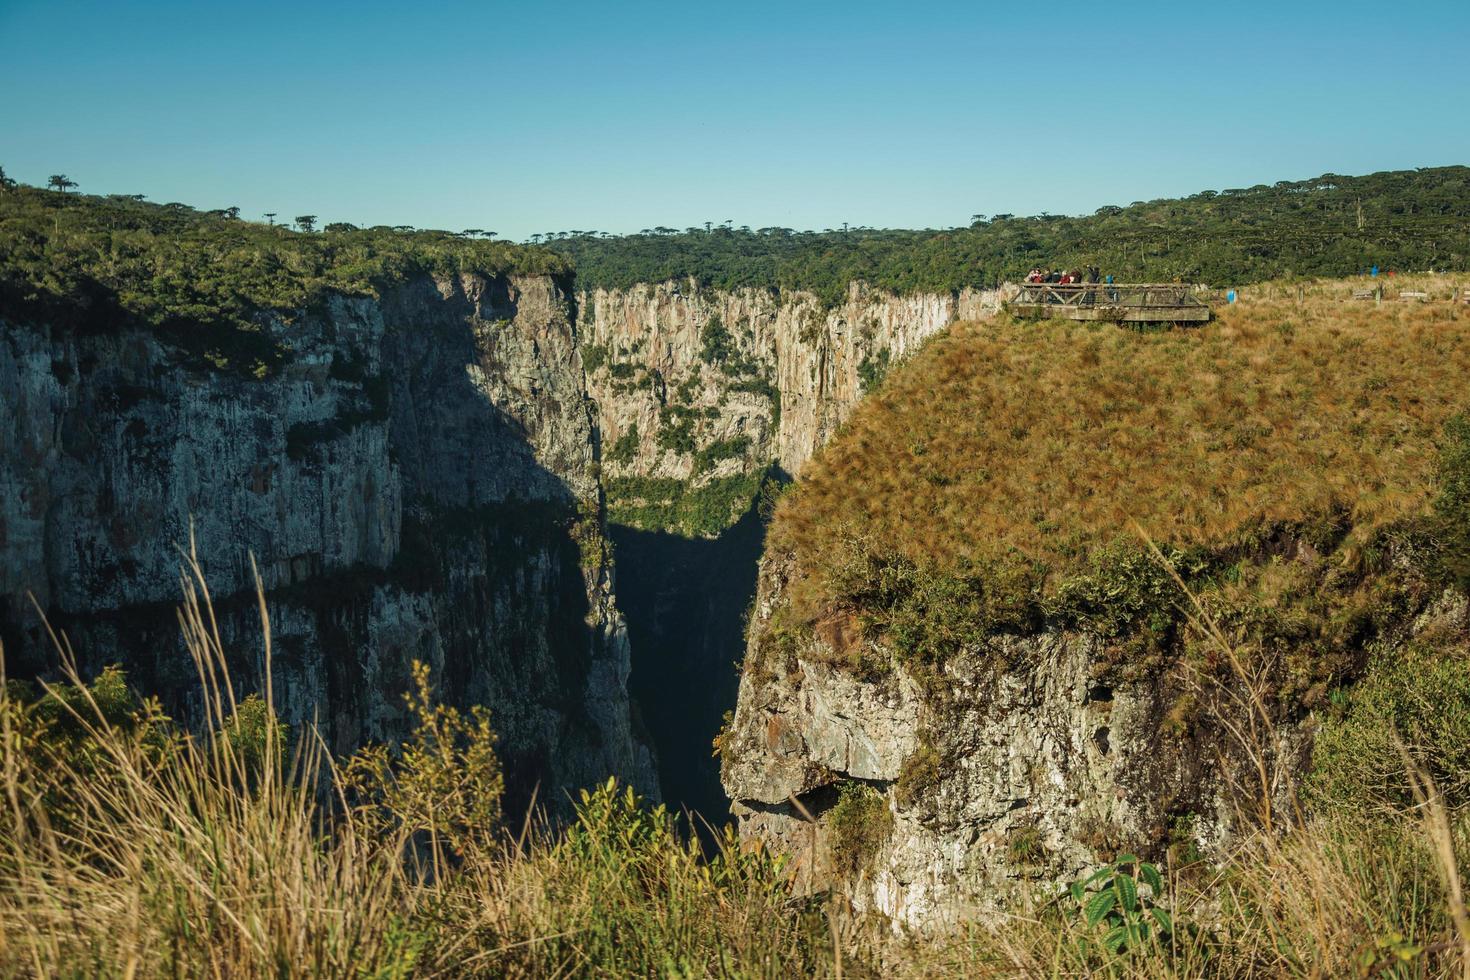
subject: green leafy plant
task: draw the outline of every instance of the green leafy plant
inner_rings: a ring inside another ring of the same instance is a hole
[[[1424,954],[1424,947],[1408,939],[1398,930],[1390,930],[1384,934],[1377,936],[1370,942],[1364,944],[1357,953],[1355,965],[1357,975],[1362,977],[1400,976],[1402,970],[1411,970]]]
[[[582,354],[584,370],[587,375],[595,374],[600,368],[609,363],[610,357],[610,349],[608,345],[601,345],[593,343],[587,343],[582,348]]]
[[[1157,868],[1131,854],[1125,854],[1086,877],[1069,885],[1067,894],[1074,906],[1081,935],[1077,941],[1084,953],[1100,952],[1112,956],[1130,955],[1146,949],[1154,948],[1174,935],[1176,927],[1173,917],[1160,903],[1164,894],[1163,879]]]
[[[290,729],[273,715],[268,704],[257,694],[251,693],[238,703],[235,711],[218,733],[217,738],[228,744],[247,776],[255,779],[269,768],[278,768],[289,754]]]
[[[1394,745],[1395,733],[1406,740],[1434,778],[1448,807],[1458,810],[1470,806],[1470,658],[1460,649],[1430,649],[1414,644],[1376,655],[1363,679],[1353,687],[1336,691],[1314,742],[1308,797],[1316,807],[1358,812],[1403,813],[1415,806],[1408,781]]]

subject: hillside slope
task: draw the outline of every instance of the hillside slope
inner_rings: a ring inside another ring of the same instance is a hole
[[[907,922],[930,922],[977,901],[995,902],[1020,881],[1062,879],[1119,848],[1157,850],[1181,827],[1205,850],[1230,836],[1239,804],[1260,797],[1229,712],[1257,700],[1272,726],[1267,753],[1281,778],[1266,796],[1285,807],[1310,753],[1310,713],[1361,672],[1370,650],[1435,626],[1464,637],[1464,597],[1447,587],[1446,526],[1434,516],[1444,425],[1464,406],[1470,342],[1457,308],[1444,304],[1375,306],[1346,302],[1344,284],[1299,299],[1248,296],[1203,330],[1140,333],[1109,326],[996,322],[958,324],[889,376],[779,503],[769,534],[733,727],[721,737],[724,780],[746,832],[796,852],[809,866],[864,875],[869,903]],[[1245,662],[1233,665],[1192,617],[1172,575],[1181,576]],[[878,827],[853,854],[851,802],[866,792]],[[790,798],[818,814],[824,830],[815,851]],[[1133,522],[1161,549],[1151,556]]]

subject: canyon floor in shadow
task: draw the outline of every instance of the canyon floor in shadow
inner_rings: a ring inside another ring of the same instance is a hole
[[[664,800],[673,808],[687,808],[717,827],[728,819],[729,801],[722,788],[712,746],[725,712],[734,709],[744,648],[745,613],[753,599],[765,532],[758,497],[746,513],[715,539],[691,538],[614,524],[609,527],[615,550],[618,604],[626,619],[632,650],[630,688],[657,752]]]

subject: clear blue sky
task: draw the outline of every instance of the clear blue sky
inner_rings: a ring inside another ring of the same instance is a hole
[[[1336,3],[1131,4],[569,2],[276,3],[0,0],[0,167],[28,184],[62,171],[93,193],[145,193],[150,199],[335,220],[497,230],[505,238],[573,228],[622,232],[733,219],[736,225],[942,227],[965,223],[972,212],[1083,213],[1108,204],[1303,177],[1470,162],[1470,70],[1464,2]]]

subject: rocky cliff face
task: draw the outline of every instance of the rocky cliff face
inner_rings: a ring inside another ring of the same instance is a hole
[[[896,296],[853,283],[844,304],[827,309],[811,294],[748,289],[730,292],[701,290],[691,283],[664,283],[617,291],[599,290],[581,296],[581,330],[588,346],[588,387],[596,403],[607,452],[606,471],[612,476],[666,477],[699,482],[773,462],[792,474],[827,440],[859,397],[886,369],[956,319],[981,317],[999,308],[999,292],[966,290],[958,295],[923,294]]]
[[[1218,855],[1245,823],[1259,827],[1266,802],[1279,820],[1287,819],[1311,756],[1311,717],[1274,710],[1270,688],[1241,677],[1214,679],[1175,673],[1120,679],[1098,637],[1080,629],[991,638],[998,648],[971,650],[945,664],[937,686],[898,667],[880,677],[855,675],[847,666],[861,633],[836,620],[794,643],[779,626],[791,568],[786,556],[764,556],[734,721],[720,739],[723,781],[743,833],[795,858],[797,873],[817,888],[837,880],[859,908],[877,910],[906,926],[935,928],[1011,905],[1025,888],[1057,889],[1124,851],[1159,857],[1172,845]],[[1452,590],[1408,612],[1390,643],[1408,643],[1423,635],[1458,635],[1469,622],[1465,595]]]
[[[687,281],[581,294],[579,325],[585,344],[588,386],[597,406],[613,536],[617,546],[620,600],[636,642],[632,683],[661,758],[666,792],[717,821],[727,806],[708,747],[726,711],[733,709],[746,609],[753,596],[763,528],[753,500],[765,475],[796,474],[883,372],[957,318],[976,318],[998,308],[998,293],[896,296],[853,284],[843,305],[827,309],[811,294],[762,290],[702,291]]]
[[[630,658],[625,628],[614,606],[596,473],[596,436],[565,284],[549,277],[464,278],[412,278],[377,300],[336,297],[317,310],[260,315],[260,329],[291,351],[283,366],[262,378],[197,363],[145,330],[91,332],[0,320],[0,570],[0,627],[13,673],[40,669],[51,655],[24,595],[30,591],[91,664],[122,660],[141,689],[162,692],[177,711],[189,712],[192,671],[177,639],[178,547],[193,535],[241,673],[258,677],[260,648],[247,555],[254,554],[271,607],[278,705],[291,723],[317,719],[335,750],[401,736],[409,660],[430,663],[442,697],[491,706],[509,776],[523,796],[537,781],[544,801],[613,773],[656,796],[651,753],[636,730],[625,688]]]

